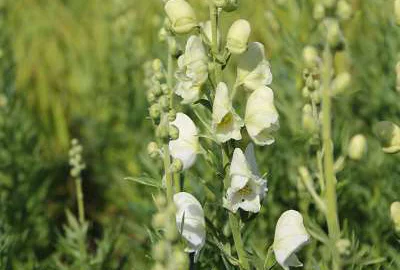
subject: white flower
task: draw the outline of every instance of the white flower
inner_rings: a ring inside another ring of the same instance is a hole
[[[249,135],[256,144],[261,145],[269,145],[273,143],[274,139],[272,133],[278,129],[279,129],[279,118],[278,114],[274,105],[274,95],[272,90],[265,86],[258,89],[252,93],[249,97],[247,101],[245,116],[245,125]]]
[[[179,34],[184,34],[190,32],[193,28],[197,26],[196,18],[195,13],[193,9],[187,1],[181,0],[171,0],[166,3],[164,7],[167,15],[171,23],[171,26],[174,31]]]
[[[234,22],[231,26],[228,31],[227,38],[227,42],[226,46],[229,51],[233,54],[241,54],[246,51],[247,47],[248,40],[251,32],[251,28],[250,24],[247,20],[241,19],[239,19]]]
[[[299,267],[303,265],[298,259],[295,253],[308,243],[310,239],[309,235],[304,227],[302,215],[298,212],[294,210],[288,210],[282,214],[278,221],[276,225],[274,242],[273,244],[273,248],[277,262],[286,270],[289,270],[289,267]]]
[[[232,106],[232,102],[229,96],[228,88],[224,82],[220,82],[216,89],[216,93],[213,105],[212,120],[212,127],[214,131],[219,142],[225,142],[231,139],[240,140],[241,136],[240,129],[244,124],[242,120],[235,112]]]
[[[247,51],[242,54],[239,59],[237,70],[236,86],[242,86],[248,91],[253,91],[261,87],[271,84],[272,80],[272,76],[269,62],[265,58],[264,49],[264,45],[258,42],[253,42],[248,45]]]
[[[188,246],[185,250],[187,252],[195,252],[195,258],[197,257],[201,249],[204,245],[206,236],[204,212],[201,205],[195,197],[188,193],[184,192],[180,192],[175,194],[173,198],[177,210],[176,213],[176,220],[177,228],[180,234],[184,237],[187,242]]]
[[[366,151],[367,147],[367,141],[364,135],[360,134],[357,134],[351,138],[349,145],[349,152],[348,154],[351,159],[355,160],[359,160],[362,158]]]
[[[254,148],[253,144],[250,144],[246,150],[246,157],[243,153],[241,149],[237,148],[234,151],[229,173],[231,181],[230,186],[227,191],[226,198],[224,198],[224,207],[235,213],[240,208],[246,211],[256,213],[260,211],[261,207],[261,201],[264,197],[267,190],[267,182],[259,176],[257,165],[255,161]]]
[[[189,168],[195,163],[197,154],[199,150],[198,132],[196,127],[192,120],[185,114],[181,113],[177,113],[176,118],[171,124],[177,127],[179,131],[179,135],[178,139],[169,141],[169,149],[172,157],[181,160],[183,165],[183,171]]]
[[[179,57],[178,62],[178,70],[176,73],[176,77],[178,81],[176,86],[175,93],[183,98],[182,104],[183,102],[184,104],[191,103],[197,101],[200,97],[202,84],[207,80],[208,76],[208,58],[204,46],[200,37],[192,35],[194,36],[190,36],[186,44],[185,53]]]

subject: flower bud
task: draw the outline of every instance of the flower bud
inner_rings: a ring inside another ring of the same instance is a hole
[[[163,261],[167,256],[167,249],[165,241],[161,240],[153,246],[152,251],[153,258],[157,261]]]
[[[323,4],[319,3],[318,3],[314,6],[313,13],[313,18],[318,21],[323,19],[325,16],[325,8]]]
[[[175,121],[176,117],[176,113],[177,114],[175,110],[173,109],[171,109],[168,113],[168,121],[171,122]]]
[[[367,141],[364,135],[360,134],[356,134],[358,135],[353,136],[351,140],[350,141],[348,154],[351,159],[356,160],[360,160],[363,156],[366,151],[367,147]]]
[[[227,44],[226,46],[231,53],[234,54],[240,54],[246,51],[247,47],[248,40],[251,32],[251,27],[248,21],[247,21],[243,19],[239,19],[234,22],[231,26],[228,32],[227,37]]]
[[[171,23],[172,30],[178,34],[185,34],[190,32],[193,28],[197,26],[196,16],[194,11],[192,7],[191,7],[189,3],[183,0],[169,0],[165,5],[165,11]]]
[[[178,128],[174,125],[170,125],[169,130],[169,135],[172,140],[175,140],[179,138],[179,132]]]
[[[336,12],[338,17],[343,20],[347,20],[351,17],[352,13],[352,8],[350,4],[345,0],[339,0],[337,5],[337,9]]]
[[[160,109],[164,111],[168,110],[169,106],[169,99],[167,95],[164,95],[160,97],[158,103],[160,107]]]
[[[161,111],[159,104],[153,104],[149,109],[149,114],[152,119],[157,122],[160,119]]]
[[[171,165],[171,171],[175,173],[180,172],[181,172],[183,168],[183,164],[181,160],[179,159],[174,159]]]
[[[336,246],[338,251],[340,255],[345,256],[349,256],[350,254],[351,243],[350,240],[346,239],[340,239],[336,242]]]
[[[324,6],[328,8],[332,8],[335,4],[336,0],[324,0],[322,1],[324,5]]]
[[[313,133],[315,132],[317,127],[316,122],[313,116],[311,104],[306,104],[303,108],[302,121],[302,125],[305,131],[306,131],[309,133]]]
[[[214,0],[214,3],[217,7],[222,8],[223,8],[224,11],[229,12],[236,10],[238,7],[238,0]]]
[[[152,62],[152,66],[153,72],[160,72],[162,69],[162,64],[161,60],[157,58],[158,59],[154,59]]]
[[[307,67],[313,67],[316,65],[318,58],[318,52],[316,48],[312,46],[306,46],[303,51],[303,58],[305,63]]]
[[[147,151],[148,155],[152,158],[154,158],[158,157],[158,156],[160,152],[159,152],[160,150],[156,142],[150,142],[147,147]]]
[[[166,95],[169,94],[169,88],[167,84],[164,83],[160,85],[162,86],[160,87],[162,91],[162,93]]]
[[[400,25],[400,0],[395,0],[394,6],[394,10],[397,24]]]
[[[400,202],[398,201],[391,203],[390,211],[391,217],[391,218],[394,224],[396,232],[399,233],[400,233]]]
[[[383,146],[382,150],[387,153],[389,153],[393,154],[399,152],[400,152],[400,127],[391,122],[387,121],[382,121],[375,125],[374,130],[375,133],[378,138],[381,142]]]
[[[342,93],[347,88],[348,88],[351,82],[351,75],[347,72],[343,72],[339,74],[338,74],[334,80],[333,80],[332,85],[333,95]]]
[[[313,91],[311,94],[311,98],[316,104],[320,104],[321,100],[321,92],[319,91]]]
[[[152,88],[150,90],[156,97],[160,96],[162,94],[162,90],[160,84],[156,78],[153,81]]]
[[[159,212],[154,215],[152,219],[152,224],[154,228],[163,228],[166,222],[167,222],[167,218],[165,213],[163,213]]]
[[[165,42],[167,38],[168,34],[165,28],[163,26],[158,33],[158,38],[160,42]]]
[[[154,198],[155,205],[159,208],[162,208],[166,206],[167,201],[164,195],[160,193],[156,196]]]
[[[168,126],[162,123],[156,128],[156,135],[159,139],[163,140],[167,140],[169,135],[169,130]]]
[[[150,90],[147,94],[147,99],[150,104],[155,102],[156,101],[156,97],[154,93],[151,91]]]
[[[326,19],[327,33],[327,38],[329,45],[333,48],[337,47],[339,44],[341,40],[341,32],[339,24],[337,20],[333,19],[328,19],[327,21]]]

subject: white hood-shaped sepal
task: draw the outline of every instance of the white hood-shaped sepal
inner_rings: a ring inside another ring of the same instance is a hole
[[[192,195],[188,193],[184,192],[180,192],[175,194],[173,198],[176,209],[176,223],[178,231],[187,242],[187,248],[184,250],[187,252],[195,252],[195,259],[196,259],[202,247],[204,246],[206,237],[205,220],[203,208],[196,198]]]
[[[242,86],[248,91],[253,91],[261,87],[271,84],[272,80],[272,75],[269,62],[265,58],[264,45],[258,42],[253,42],[248,45],[247,51],[242,54],[239,59],[237,70],[236,86]]]
[[[231,181],[230,186],[227,190],[226,196],[224,199],[224,207],[235,213],[239,208],[249,212],[258,213],[261,208],[261,201],[264,196],[267,189],[266,186],[266,180],[262,179],[257,173],[257,164],[249,164],[255,162],[255,157],[249,156],[249,161],[240,148],[235,148],[233,155],[229,174]],[[246,150],[247,155],[253,155],[254,151],[250,146],[250,150]]]
[[[171,124],[177,127],[179,132],[179,137],[175,140],[171,140],[169,143],[169,147],[170,153],[172,157],[178,159],[182,162],[183,166],[183,171],[189,168],[195,163],[198,152],[200,148],[198,137],[198,131],[194,123],[186,114],[182,113],[177,113],[176,118]]]
[[[287,270],[291,267],[299,267],[303,265],[298,259],[295,253],[301,249],[305,245],[310,241],[310,236],[306,230],[303,223],[303,218],[301,214],[297,211],[293,210],[288,210],[281,215],[276,225],[274,242],[273,244],[273,248],[276,259],[277,262],[281,265],[283,269]]]
[[[272,90],[265,86],[258,89],[252,93],[249,97],[247,101],[245,117],[245,123],[248,133],[254,142],[258,145],[270,145],[275,141],[272,133],[279,129],[279,117],[276,109],[274,105],[274,95]]]
[[[178,69],[175,75],[177,79],[177,83],[175,89],[175,93],[183,98],[182,103],[185,104],[192,103],[196,101],[200,98],[201,94],[201,87],[203,83],[207,80],[208,76],[208,58],[201,38],[197,36],[193,35],[189,37],[187,42],[184,54],[179,57],[178,62]]]
[[[237,115],[232,106],[232,102],[229,96],[229,92],[227,87],[225,83],[220,82],[216,89],[216,93],[213,105],[212,120],[212,128],[214,131],[219,142],[225,142],[231,139],[239,140],[241,139],[241,135],[240,131],[244,124],[243,120]]]

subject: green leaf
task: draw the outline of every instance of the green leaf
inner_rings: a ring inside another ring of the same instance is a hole
[[[144,176],[140,177],[125,177],[124,180],[128,180],[131,181],[144,185],[161,189],[163,188],[160,181],[158,181],[155,179],[150,177]]]

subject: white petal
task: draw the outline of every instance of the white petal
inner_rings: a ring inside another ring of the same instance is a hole
[[[226,114],[230,112],[232,105],[231,101],[229,97],[229,94],[227,86],[224,82],[220,82],[217,87],[214,101],[213,105],[213,109],[212,118],[214,123],[219,123],[223,119]]]
[[[172,158],[177,158],[181,160],[183,164],[183,169],[185,170],[189,168],[194,164],[199,148],[198,136],[198,132],[196,127],[192,120],[186,115],[182,113],[177,113],[176,118],[171,124],[176,126],[179,131],[179,135],[178,139],[169,142],[169,147]]]
[[[303,223],[303,219],[300,213],[294,210],[288,210],[282,214],[277,223],[275,231],[275,237],[273,246],[275,255],[277,261],[284,269],[288,269],[288,266],[294,266],[296,265],[291,265],[288,263],[300,265],[295,259],[295,258],[291,256],[309,242],[310,237],[305,228]]]
[[[252,175],[249,167],[246,160],[245,156],[240,148],[235,148],[232,159],[229,173],[232,179],[231,180],[231,187],[236,189],[237,188],[242,188],[246,185],[248,177],[249,179]]]
[[[265,60],[264,47],[262,43],[254,42],[249,44],[247,51],[240,56],[237,71],[237,78],[236,85],[244,85],[247,90],[253,91],[263,86],[269,85],[272,81],[272,76],[269,63]]]
[[[271,134],[279,128],[279,117],[273,102],[274,98],[273,92],[270,88],[266,87],[262,87],[253,92],[249,97],[247,101],[245,117],[245,122],[246,128],[251,138],[258,144],[263,145],[270,144],[274,142],[274,140]]]
[[[245,151],[245,156],[248,163],[253,174],[258,176],[260,175],[257,163],[256,164],[256,159],[255,155],[254,146],[252,143],[249,143]]]
[[[240,205],[239,207],[244,210],[250,212],[257,213],[261,210],[260,198],[258,194],[251,193],[253,194],[251,194],[244,196],[243,196],[242,200],[239,205]]]
[[[204,212],[200,204],[195,197],[188,193],[184,192],[181,192],[174,195],[174,202],[177,209],[176,216],[176,222],[178,230],[187,241],[188,246],[185,251],[192,252],[197,252],[204,246],[206,234],[205,229],[205,225]]]

